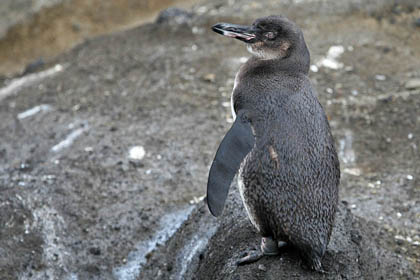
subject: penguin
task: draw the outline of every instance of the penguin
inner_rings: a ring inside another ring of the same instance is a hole
[[[212,30],[222,35],[240,40],[245,43],[248,50],[252,55],[240,68],[236,76],[231,100],[234,122],[222,140],[210,168],[207,187],[207,202],[210,212],[216,217],[221,215],[231,183],[237,173],[239,191],[249,219],[261,237],[261,251],[251,252],[239,260],[238,265],[256,261],[264,255],[278,255],[280,246],[287,244],[298,250],[305,263],[313,270],[322,272],[322,261],[332,232],[338,201],[338,189],[340,178],[340,171],[338,158],[327,117],[308,76],[310,64],[310,55],[301,30],[295,23],[283,16],[269,16],[255,20],[251,26],[221,23],[212,26]]]

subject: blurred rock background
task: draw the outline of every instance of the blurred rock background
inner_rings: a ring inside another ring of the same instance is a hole
[[[91,37],[126,29],[152,20],[160,10],[170,6],[187,7],[198,1],[188,0],[103,0],[1,0],[0,5],[0,75],[11,75],[22,72],[27,64],[45,61]]]

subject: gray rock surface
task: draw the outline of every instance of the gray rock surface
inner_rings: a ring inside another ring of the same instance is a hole
[[[420,88],[420,79],[411,79],[406,82],[405,87],[410,90],[415,89],[416,89]]]
[[[296,249],[289,247],[282,248],[280,255],[275,257],[264,257],[257,262],[241,266],[234,264],[247,249],[259,248],[260,238],[248,219],[235,184],[235,190],[231,192],[228,203],[223,215],[217,219],[210,215],[204,202],[199,205],[175,236],[164,246],[155,251],[149,259],[139,279],[204,279],[209,280],[224,279],[228,280],[239,279],[291,279],[295,278],[308,279],[412,279],[414,275],[411,268],[411,264],[396,254],[385,249],[377,242],[377,238],[383,238],[380,228],[375,223],[369,223],[352,215],[347,203],[341,201],[336,217],[336,222],[328,248],[323,260],[324,274],[311,271],[304,267]],[[193,254],[189,261],[180,253],[187,249]],[[212,234],[205,236],[199,234],[203,229]],[[197,245],[201,243],[208,245],[200,249]],[[192,248],[198,248],[195,252]]]

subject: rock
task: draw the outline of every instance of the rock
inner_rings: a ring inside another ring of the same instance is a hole
[[[24,70],[22,74],[22,76],[32,73],[34,73],[38,71],[44,67],[45,63],[44,59],[42,57],[28,64]]]
[[[96,247],[92,247],[89,249],[89,253],[93,254],[94,255],[100,255],[101,253],[101,252],[100,248]]]
[[[267,271],[266,267],[264,266],[266,265],[260,264],[258,267],[259,270],[263,271]]]
[[[410,90],[420,88],[420,79],[418,78],[416,79],[412,79],[407,81],[405,85],[405,88]]]
[[[135,161],[139,161],[143,159],[146,154],[145,150],[143,146],[135,146],[131,148],[130,147],[129,154],[129,160]]]
[[[379,81],[385,81],[386,80],[386,76],[381,74],[377,74],[376,76],[375,74],[375,79]]]
[[[414,26],[419,27],[420,27],[420,18],[418,18],[413,22]]]
[[[240,200],[236,187],[229,196],[227,205],[221,218],[215,218],[210,215],[205,204],[201,202],[197,208],[177,233],[168,243],[153,254],[141,275],[140,279],[154,279],[156,272],[151,264],[158,267],[169,264],[174,268],[170,271],[161,271],[160,279],[230,279],[290,279],[294,278],[309,279],[381,279],[411,278],[414,274],[411,265],[389,249],[382,247],[378,242],[381,238],[380,227],[353,216],[350,210],[345,203],[341,202],[336,215],[336,222],[328,248],[323,260],[323,264],[326,274],[320,274],[309,270],[301,265],[301,260],[297,250],[292,247],[284,247],[280,256],[270,257],[264,257],[257,262],[242,266],[237,266],[236,261],[244,250],[251,248],[259,247],[260,237],[249,221]],[[193,233],[205,229],[215,232],[209,234],[210,238],[206,246],[199,250],[194,251],[189,255],[194,261],[193,265],[181,266],[183,258],[177,257],[188,248],[193,248],[197,241]]]
[[[179,8],[171,7],[167,9],[166,9],[159,13],[158,18],[157,16],[156,22],[157,24],[172,23],[181,24],[190,22],[193,16],[193,14],[185,10]]]

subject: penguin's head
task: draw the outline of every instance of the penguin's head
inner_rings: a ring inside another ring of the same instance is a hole
[[[270,16],[256,19],[252,25],[248,26],[225,23],[219,23],[213,26],[212,30],[220,34],[240,40],[247,43],[247,50],[260,59],[281,59],[290,56],[294,49],[302,47],[302,43],[306,47],[301,30],[295,23],[282,16]]]

